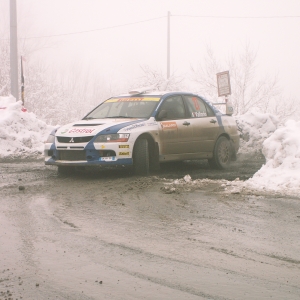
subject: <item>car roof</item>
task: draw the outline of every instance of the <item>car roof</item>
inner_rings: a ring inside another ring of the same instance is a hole
[[[196,93],[183,91],[143,91],[145,92],[136,93],[130,92],[127,94],[123,94],[111,97],[111,98],[126,97],[138,97],[155,96],[159,96],[161,99],[163,96],[176,95],[189,95],[201,97],[214,111],[216,113],[221,114],[223,113],[209,101]]]

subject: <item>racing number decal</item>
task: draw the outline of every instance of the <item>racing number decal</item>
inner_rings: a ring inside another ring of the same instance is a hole
[[[195,111],[197,112],[192,112],[192,117],[197,118],[201,117],[205,117],[208,115],[205,113],[201,113],[203,112]]]
[[[194,104],[194,106],[197,112],[198,111],[200,110],[199,102],[198,104],[198,99],[196,97],[192,97],[192,100]]]

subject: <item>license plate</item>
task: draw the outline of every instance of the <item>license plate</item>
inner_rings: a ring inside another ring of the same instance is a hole
[[[116,157],[100,157],[100,161],[116,161]]]

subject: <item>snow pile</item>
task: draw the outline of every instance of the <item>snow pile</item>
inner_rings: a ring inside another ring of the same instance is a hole
[[[279,123],[279,119],[275,116],[268,113],[261,113],[255,109],[252,110],[243,115],[237,116],[235,117],[241,136],[239,153],[252,153],[261,152],[263,143],[278,127]]]
[[[15,97],[9,96],[11,97],[0,97],[0,158],[25,158],[42,157],[44,141],[52,130],[54,126],[49,126],[44,122],[36,118],[35,114],[27,112],[26,109],[22,108],[22,102],[20,101],[16,102]]]
[[[250,179],[246,183],[246,187],[248,187],[260,190],[270,190],[282,193],[296,195],[300,195],[300,121],[288,120],[284,126],[278,129],[264,142],[262,151],[266,159],[266,164]]]
[[[185,175],[187,176],[183,176],[185,177],[183,178],[185,182],[191,182],[191,176],[189,175]]]
[[[245,114],[235,118],[242,134],[240,153],[262,152],[266,160],[266,164],[250,179],[244,182],[237,179],[234,181],[229,181],[223,180],[219,181],[197,180],[192,180],[189,174],[183,178],[175,180],[165,188],[166,192],[178,192],[178,186],[189,188],[198,188],[210,183],[219,184],[220,190],[225,196],[229,194],[250,193],[273,193],[281,195],[300,196],[300,121],[289,120],[284,124],[279,127],[279,120],[276,116],[266,113],[260,113],[257,111],[253,110]]]

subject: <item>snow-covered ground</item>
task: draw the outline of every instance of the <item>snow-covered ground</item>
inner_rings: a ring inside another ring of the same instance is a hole
[[[284,124],[279,125],[279,119],[273,115],[261,113],[252,109],[249,113],[235,117],[242,135],[241,146],[239,153],[251,153],[262,152],[266,159],[266,164],[250,179],[244,182],[237,180],[230,182],[220,182],[225,191],[232,193],[239,192],[243,189],[273,192],[285,195],[300,195],[300,121],[289,120]],[[54,127],[48,125],[44,122],[40,120],[32,113],[24,110],[20,101],[17,103],[13,97],[0,97],[0,159],[29,158],[41,158],[43,154],[43,146],[45,140]],[[183,178],[174,182],[176,184],[197,184],[197,181],[193,181],[188,175]]]

